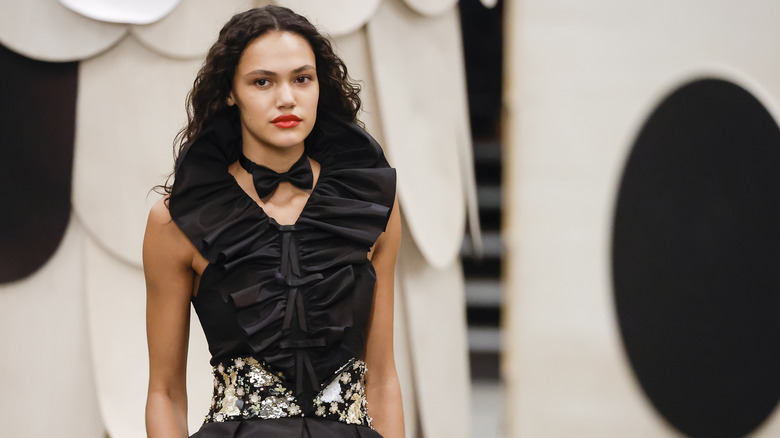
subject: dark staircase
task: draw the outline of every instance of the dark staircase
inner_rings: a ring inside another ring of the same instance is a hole
[[[470,236],[466,236],[462,245],[461,254],[466,282],[468,333],[472,380],[498,381],[501,346],[500,320],[502,299],[501,280],[501,271],[503,248],[501,236],[502,202],[501,128],[502,98],[502,57],[503,53],[502,34],[502,0],[493,9],[487,9],[477,0],[461,0],[459,4],[463,37],[469,105],[480,221],[483,240],[483,254],[479,257],[473,250]]]

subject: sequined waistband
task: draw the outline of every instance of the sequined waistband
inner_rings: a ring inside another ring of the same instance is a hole
[[[281,374],[273,374],[265,364],[251,357],[240,357],[221,362],[213,367],[214,391],[210,409],[205,419],[205,423],[258,418],[259,419],[275,419],[291,417],[304,417],[300,402],[295,397],[293,391],[285,387]],[[371,427],[371,418],[368,414],[365,393],[365,377],[366,365],[362,360],[354,359],[335,372],[332,381],[319,392],[313,401],[314,410],[310,415],[331,420]]]

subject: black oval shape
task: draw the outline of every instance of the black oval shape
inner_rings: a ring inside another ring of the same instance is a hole
[[[2,203],[0,218],[0,283],[18,280],[31,274],[48,260],[59,245],[69,221],[75,121],[78,63],[54,63],[35,61],[15,53],[0,45],[0,136],[2,147],[2,158],[0,162],[0,199]]]
[[[612,264],[615,305],[625,350],[642,388],[657,410],[675,427],[692,437],[740,437],[752,431],[768,417],[780,398],[780,260],[780,129],[763,105],[747,91],[729,81],[706,79],[689,83],[673,92],[654,110],[639,134],[628,159],[618,195],[613,228]]]

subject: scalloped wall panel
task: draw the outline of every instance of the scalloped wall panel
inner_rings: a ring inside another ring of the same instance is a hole
[[[152,24],[141,26],[133,26],[130,31],[137,39],[150,49],[155,51],[161,55],[174,58],[195,58],[202,59],[216,40],[220,29],[234,14],[252,8],[255,4],[254,0],[188,0],[183,2],[170,13],[159,21]]]
[[[108,432],[112,438],[133,438],[145,435],[144,414],[148,383],[148,359],[145,324],[145,288],[143,271],[118,259],[101,248],[91,237],[86,243],[86,290],[90,337],[92,343],[94,375],[102,413]],[[211,367],[208,362],[210,358],[203,333],[196,318],[192,318],[187,370],[189,426],[193,432],[199,428],[208,409],[212,391]]]
[[[136,437],[145,435],[144,411],[148,381],[148,358],[145,336],[145,288],[142,270],[117,260],[98,246],[90,237],[86,243],[85,256],[87,265],[86,280],[87,306],[93,355],[92,359],[102,415],[109,434],[112,438]]]
[[[368,25],[369,42],[379,106],[386,145],[399,174],[398,187],[400,201],[411,232],[425,259],[435,267],[442,268],[450,265],[457,256],[461,245],[465,218],[464,176],[461,166],[461,153],[459,144],[463,122],[466,118],[465,84],[460,36],[460,25],[456,9],[436,17],[423,17],[410,10],[399,0],[385,0]]]
[[[173,139],[179,128],[185,124],[185,97],[200,65],[200,60],[183,61],[162,57],[144,47],[132,38],[128,38],[112,50],[99,57],[88,60],[81,64],[74,172],[73,202],[75,210],[93,237],[106,249],[126,262],[141,267],[141,245],[149,208],[158,199],[158,195],[148,193],[153,186],[162,182],[173,167],[172,150]]]
[[[287,7],[309,19],[320,30],[332,36],[338,36],[350,34],[365,25],[374,14],[382,0],[338,0],[320,1],[298,0],[273,0],[276,5]]]
[[[90,359],[91,351],[88,333],[83,274],[85,269],[84,252],[85,234],[81,225],[73,217],[61,245],[51,259],[36,274],[18,282],[0,285],[0,385],[3,389],[3,395],[0,399],[0,410],[3,414],[3,435],[11,437],[69,437],[102,438],[104,434]]]
[[[410,341],[410,333],[404,296],[399,270],[397,268],[395,278],[394,303],[394,323],[393,328],[394,354],[396,369],[398,375],[402,398],[405,429],[405,438],[416,438],[419,421],[418,414],[417,394],[415,388],[415,374]]]
[[[431,17],[445,13],[453,8],[455,8],[457,4],[457,0],[403,0],[407,6],[419,14]],[[384,0],[388,2],[393,0]]]
[[[96,21],[80,15],[64,7],[56,0],[0,0],[0,43],[20,54],[36,60],[57,62],[81,60],[95,55],[109,48],[123,37],[127,31],[127,26]]]
[[[166,16],[178,5],[181,0],[57,0],[66,7],[77,13],[94,20],[113,23],[146,24],[155,22]]]
[[[364,27],[350,34],[337,37],[333,39],[334,50],[342,59],[348,68],[349,76],[360,84],[361,88],[360,96],[362,104],[362,110],[358,117],[365,125],[367,130],[379,143],[383,148],[388,160],[392,164],[392,152],[385,144],[381,120],[378,107],[375,82],[368,43],[366,28]]]
[[[468,350],[466,335],[464,280],[462,270],[458,258],[442,269],[432,266],[424,257],[411,239],[405,239],[399,254],[398,273],[407,319],[407,330],[412,334],[409,338],[415,370],[415,383],[423,437],[467,438],[470,431],[470,384]],[[431,310],[435,309],[435,324],[431,320]]]

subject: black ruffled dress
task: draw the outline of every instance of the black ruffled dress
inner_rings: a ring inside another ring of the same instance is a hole
[[[214,376],[214,397],[203,427],[191,437],[201,438],[300,437],[322,438],[349,437],[376,438],[381,436],[372,429],[365,400],[363,351],[376,274],[366,254],[385,228],[395,199],[395,170],[389,166],[378,143],[355,123],[320,116],[314,129],[305,142],[306,153],[322,165],[319,178],[298,220],[292,225],[280,225],[243,191],[227,168],[238,159],[241,145],[240,127],[232,125],[226,118],[218,120],[184,150],[178,161],[169,205],[172,218],[209,263],[192,300],[208,341]]]

